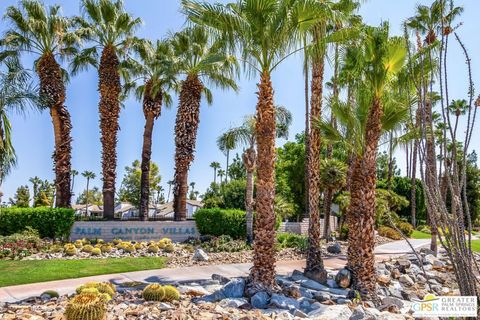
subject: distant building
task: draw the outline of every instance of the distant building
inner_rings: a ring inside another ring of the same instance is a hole
[[[173,201],[167,203],[158,205],[149,209],[149,216],[158,219],[173,220],[174,214]],[[187,200],[187,219],[192,219],[195,212],[199,209],[203,207],[203,202],[196,200]]]
[[[75,213],[75,215],[85,217],[103,217],[103,206],[99,206],[94,204],[87,204],[89,205],[83,204],[74,204],[76,205],[72,205],[72,209],[74,209]]]

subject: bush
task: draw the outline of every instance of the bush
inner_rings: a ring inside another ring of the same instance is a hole
[[[397,227],[405,236],[410,237],[414,230],[413,226],[410,223],[406,222],[400,222],[396,224]]]
[[[381,236],[389,238],[393,240],[401,240],[402,238],[402,236],[394,229],[390,227],[384,226],[382,226],[378,228],[378,234]]]
[[[59,208],[38,207],[36,208],[2,208],[0,211],[0,235],[8,235],[20,232],[30,227],[38,231],[41,237],[55,238],[60,237],[68,237],[70,234],[71,228],[74,222],[74,213],[73,209]]]
[[[229,235],[223,235],[218,237],[214,237],[208,241],[201,243],[202,248],[209,252],[237,252],[251,249],[249,247],[244,240],[234,240]]]
[[[246,219],[245,212],[240,210],[213,208],[209,209],[202,208],[202,209],[196,211],[194,216],[198,230],[202,235],[210,235],[215,236],[228,235],[235,239],[246,238]]]
[[[0,259],[6,258],[13,259],[20,259],[47,248],[48,244],[40,239],[39,235],[37,231],[27,226],[27,229],[20,233],[16,233],[5,237],[0,236]]]
[[[302,251],[306,251],[308,247],[308,238],[305,236],[297,234],[289,233],[279,233],[278,235],[277,233],[277,238],[278,246],[281,248],[296,248]]]

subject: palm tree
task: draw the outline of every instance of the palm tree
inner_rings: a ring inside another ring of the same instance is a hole
[[[186,203],[188,184],[188,170],[194,158],[194,154],[199,120],[201,99],[203,94],[209,104],[212,103],[212,93],[204,84],[208,83],[223,89],[231,88],[237,91],[237,87],[233,78],[236,65],[235,58],[225,54],[222,41],[212,40],[206,29],[196,26],[182,31],[173,35],[172,40],[175,56],[177,57],[176,66],[178,73],[186,75],[186,79],[181,83],[179,108],[177,113],[175,129],[175,167],[174,204],[175,220],[186,220]]]
[[[224,177],[226,173],[225,170],[221,169],[218,170],[218,175],[220,179],[220,184],[223,184],[223,177]]]
[[[293,50],[291,46],[297,43],[296,34],[303,22],[308,25],[315,21],[316,12],[307,9],[293,0],[284,1],[278,0],[238,0],[234,3],[226,5],[217,4],[213,5],[190,0],[182,0],[184,10],[191,21],[205,25],[228,40],[231,47],[240,53],[245,66],[253,73],[257,73],[260,78],[258,86],[258,98],[256,119],[257,145],[258,158],[257,163],[257,191],[254,252],[253,265],[251,269],[249,280],[249,293],[261,290],[273,290],[275,283],[275,237],[271,236],[275,233],[275,216],[274,209],[275,187],[275,108],[273,98],[273,89],[271,81],[271,74],[289,55],[300,50]]]
[[[324,201],[323,205],[324,213],[324,226],[323,235],[328,242],[330,234],[330,220],[331,208],[333,196],[335,192],[344,186],[346,182],[347,168],[346,164],[343,162],[333,158],[321,161],[320,177],[321,185],[325,191],[324,196]]]
[[[252,115],[246,117],[241,126],[231,128],[220,136],[218,140],[229,141],[233,150],[242,144],[246,148],[243,153],[242,158],[247,172],[246,180],[245,203],[246,213],[247,243],[251,244],[253,240],[253,203],[254,181],[253,176],[256,165],[256,142],[255,117]],[[276,114],[276,137],[288,139],[288,130],[292,120],[292,115],[284,106],[277,106],[275,110]]]
[[[357,94],[356,98],[357,108],[352,112],[349,105],[332,105],[332,110],[339,121],[345,122],[347,128],[345,132],[349,135],[345,136],[342,143],[354,152],[353,168],[350,187],[351,197],[347,220],[349,227],[348,267],[352,272],[353,288],[359,291],[362,295],[376,299],[375,261],[373,252],[374,246],[376,171],[376,159],[379,139],[382,133],[391,130],[398,121],[405,119],[408,110],[402,102],[397,100],[391,89],[387,90],[387,86],[402,68],[406,57],[406,50],[403,39],[397,38],[389,38],[389,29],[388,24],[383,24],[379,27],[365,27],[360,50],[363,59],[358,61],[363,72],[356,86]],[[342,135],[338,130],[323,122],[323,134],[330,140],[340,140]]]
[[[225,136],[222,135],[217,138],[217,145],[220,151],[226,155],[226,168],[225,173],[226,171],[226,177],[225,181],[228,182],[229,162],[229,157],[230,151],[234,149],[234,145],[232,141]]]
[[[210,167],[214,169],[214,184],[216,184],[217,170],[220,169],[220,163],[216,162],[212,162],[210,165]]]
[[[72,63],[72,72],[75,74],[85,69],[90,65],[97,68],[99,80],[98,89],[100,96],[99,108],[102,150],[103,202],[104,206],[104,217],[113,219],[114,213],[114,206],[116,171],[117,160],[116,149],[119,124],[121,83],[120,76],[120,59],[126,52],[133,41],[133,35],[136,29],[141,23],[141,19],[133,17],[125,11],[122,0],[82,0],[81,6],[83,11],[83,18],[77,16],[76,21],[81,33],[94,44],[92,47],[83,49],[74,59]]]
[[[83,173],[82,171],[82,176],[86,178],[87,179],[86,190],[86,205],[85,209],[86,209],[85,214],[87,217],[88,213],[88,207],[90,203],[89,200],[89,184],[90,180],[92,180],[96,178],[96,176],[94,172],[88,171],[84,171]]]
[[[29,106],[35,106],[38,101],[36,92],[36,88],[32,86],[29,75],[22,67],[17,57],[10,57],[3,61],[6,68],[5,72],[0,71],[0,188],[3,180],[10,172],[12,168],[16,163],[16,156],[14,147],[12,143],[11,126],[9,115],[12,111],[23,114]]]
[[[39,90],[42,103],[45,107],[49,108],[54,130],[55,144],[55,149],[53,157],[55,166],[56,207],[70,207],[71,201],[71,131],[72,127],[69,113],[64,104],[66,99],[65,84],[67,74],[57,61],[58,57],[62,58],[74,54],[77,50],[77,45],[80,40],[79,33],[73,29],[72,19],[62,17],[60,6],[56,5],[45,8],[43,4],[36,0],[22,0],[20,7],[12,6],[7,9],[6,18],[11,24],[11,29],[6,32],[3,44],[12,49],[27,53],[32,53],[38,56],[35,65],[35,69],[40,81]]]
[[[189,199],[192,200],[196,200],[195,191],[195,184],[196,184],[195,182],[191,182],[190,185]]]
[[[167,183],[169,187],[167,197],[167,204],[169,201],[170,195],[172,186],[173,186],[175,182],[173,181],[175,180],[169,180]]]
[[[73,195],[74,184],[75,178],[79,173],[77,170],[73,169],[71,171],[71,194]]]
[[[131,58],[127,63],[132,76],[139,76],[144,79],[144,83],[136,88],[136,96],[139,100],[143,99],[143,111],[146,122],[144,130],[143,141],[141,167],[140,196],[140,202],[139,215],[141,221],[148,217],[150,185],[150,168],[153,128],[155,120],[160,116],[163,101],[168,108],[172,101],[168,91],[174,87],[176,83],[174,68],[174,59],[172,49],[170,45],[167,41],[157,41],[155,44],[148,40],[137,41],[135,48],[140,61],[136,61]],[[132,82],[128,89],[133,89],[136,82]]]

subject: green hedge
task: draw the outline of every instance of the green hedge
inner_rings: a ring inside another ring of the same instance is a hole
[[[194,216],[198,230],[203,235],[210,235],[215,236],[228,235],[235,239],[246,238],[246,220],[245,211],[230,209],[210,208],[208,209],[200,209],[195,212]]]
[[[74,209],[38,207],[36,208],[4,208],[0,209],[0,235],[8,235],[24,231],[28,226],[38,231],[41,237],[57,238],[58,237],[68,237],[72,226],[74,222]]]

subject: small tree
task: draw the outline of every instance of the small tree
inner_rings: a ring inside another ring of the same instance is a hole
[[[25,208],[30,206],[30,194],[29,189],[27,185],[23,186],[21,186],[17,188],[14,198],[9,200],[10,204],[14,206],[19,207]]]

